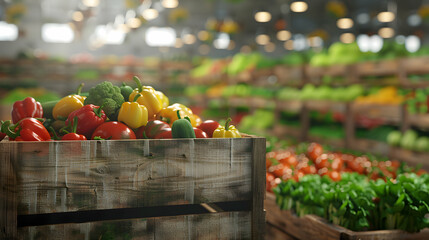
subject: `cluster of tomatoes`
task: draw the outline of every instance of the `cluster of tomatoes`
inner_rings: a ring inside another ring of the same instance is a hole
[[[307,174],[318,174],[322,176],[326,175],[330,177],[333,181],[337,181],[341,180],[341,172],[355,172],[367,175],[372,179],[376,179],[380,178],[385,179],[396,178],[397,172],[400,167],[400,162],[396,160],[382,161],[370,160],[367,155],[358,156],[342,153],[325,151],[321,145],[317,143],[312,143],[308,145],[305,153],[297,154],[294,149],[272,151],[266,154],[266,186],[268,191],[277,186],[282,181],[291,179],[298,181],[303,176]]]

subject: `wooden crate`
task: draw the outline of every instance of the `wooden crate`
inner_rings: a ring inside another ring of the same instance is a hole
[[[153,140],[70,141],[34,142],[0,142],[0,239],[100,239],[113,235],[114,239],[151,239],[263,239],[264,220],[263,203],[265,188],[265,138],[247,136],[239,139],[175,139]]]
[[[284,211],[279,209],[275,202],[275,195],[271,193],[267,193],[264,206],[266,210],[267,227],[267,231],[266,235],[272,237],[269,239],[295,239],[306,240],[310,239],[329,240],[412,240],[410,239],[417,240],[429,239],[429,229],[425,229],[418,233],[409,233],[399,230],[389,230],[369,231],[355,232],[339,226],[328,223],[326,220],[314,215],[307,215],[303,217],[298,217],[289,211]]]

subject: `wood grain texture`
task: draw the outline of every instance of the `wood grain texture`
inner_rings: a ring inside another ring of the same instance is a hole
[[[224,213],[216,213],[167,217],[139,219],[135,219],[116,221],[109,221],[74,224],[66,224],[32,227],[24,227],[19,229],[19,239],[49,240],[54,239],[62,239],[66,240],[73,239],[80,239],[84,240],[95,239],[117,239],[152,240],[191,239],[205,240],[224,239],[251,239],[251,216],[250,212],[226,212]]]
[[[275,202],[275,195],[271,193],[267,193],[267,195],[264,206],[267,212],[266,217],[269,224],[278,228],[284,231],[288,234],[298,239],[305,240],[309,239],[330,240],[409,240],[413,239],[418,240],[429,239],[429,229],[425,229],[418,233],[409,233],[399,230],[390,230],[368,231],[356,232],[330,223],[326,220],[314,215],[307,215],[303,217],[298,217],[289,211],[281,211]]]
[[[13,162],[9,161],[9,158],[1,154],[0,155],[0,239],[12,239],[16,238],[17,218],[17,212],[16,189],[15,190],[16,183],[16,176],[13,170]],[[1,153],[6,152],[10,152],[10,145],[0,145],[0,153]]]
[[[240,139],[205,139],[183,140],[86,141],[78,142],[41,142],[23,143],[13,142],[1,143],[3,149],[8,149],[0,153],[3,161],[12,161],[17,179],[18,214],[30,214],[130,207],[154,206],[239,200],[252,200],[252,166],[255,159],[252,155],[255,141],[261,142],[263,138],[242,138]],[[263,162],[265,157],[257,160]]]
[[[253,161],[252,172],[252,194],[253,198],[252,207],[252,239],[263,239],[264,233],[265,218],[264,205],[264,201],[266,189],[265,185],[266,181],[265,166],[266,166],[265,161],[261,161],[261,159],[265,159],[266,149],[266,140],[263,138],[259,138],[253,140],[252,155]]]

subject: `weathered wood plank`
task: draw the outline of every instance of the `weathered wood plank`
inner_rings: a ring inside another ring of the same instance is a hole
[[[214,139],[168,140],[99,141],[65,142],[66,141],[22,143],[14,142],[1,143],[4,149],[9,149],[0,153],[3,161],[11,161],[17,174],[17,199],[19,199],[18,214],[28,214],[128,207],[156,206],[178,204],[247,200],[252,200],[252,161],[257,160],[251,155],[255,140],[264,138],[242,138],[240,139]],[[263,162],[263,158],[257,161]]]
[[[173,239],[200,239],[204,240],[219,239],[251,239],[251,216],[250,212],[226,212],[224,213],[216,213],[157,218],[135,219],[116,221],[108,221],[87,223],[75,224],[65,224],[57,225],[19,228],[19,239],[25,239],[43,240],[58,239],[143,239],[147,240],[164,239],[168,240]]]
[[[17,216],[17,210],[16,191],[15,187],[16,185],[16,176],[13,170],[13,163],[9,159],[9,158],[2,154],[0,154],[0,239],[12,239],[16,238]],[[10,151],[10,145],[0,145],[0,153],[6,152]]]
[[[253,140],[252,155],[252,160],[253,164],[252,169],[252,194],[253,198],[252,209],[252,239],[263,239],[264,234],[265,216],[264,207],[264,203],[266,188],[265,184],[266,182],[265,165],[266,167],[265,161],[261,161],[261,159],[265,159],[266,149],[266,142],[264,138],[259,138]]]

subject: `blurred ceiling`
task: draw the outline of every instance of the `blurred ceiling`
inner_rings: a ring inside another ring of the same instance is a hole
[[[269,35],[274,43],[279,45],[280,41],[276,39],[276,34],[282,27],[296,36],[298,34],[302,36],[317,35],[323,36],[326,44],[338,41],[341,33],[366,34],[376,34],[381,27],[390,27],[394,29],[396,35],[416,35],[426,41],[429,22],[428,17],[422,19],[422,6],[429,6],[429,0],[409,0],[405,1],[383,0],[304,0],[308,5],[308,10],[301,13],[291,12],[290,5],[296,1],[288,0],[180,0],[178,8],[172,9],[163,8],[160,0],[99,0],[98,6],[88,8],[82,2],[98,0],[69,0],[65,1],[51,0],[0,0],[0,19],[4,19],[6,14],[5,8],[17,2],[24,2],[28,10],[23,14],[21,26],[29,28],[39,26],[45,23],[68,23],[72,21],[73,12],[80,11],[84,14],[84,20],[80,22],[75,22],[75,28],[82,39],[89,38],[97,25],[116,23],[119,14],[124,18],[129,10],[134,10],[139,18],[142,9],[149,8],[158,9],[159,15],[156,19],[145,22],[137,29],[130,31],[128,35],[135,34],[146,29],[151,26],[163,27],[168,26],[174,28],[180,37],[184,32],[196,34],[200,31],[206,29],[208,19],[218,20],[218,24],[225,19],[232,19],[238,24],[239,30],[230,36],[239,45],[254,44],[256,35],[263,33]],[[396,17],[392,22],[384,23],[377,22],[377,13],[387,11],[395,13]],[[271,13],[272,18],[269,22],[261,23],[255,21],[254,14],[258,11],[267,11]],[[351,29],[339,29],[336,24],[338,19],[343,17],[350,18],[355,22]],[[180,12],[176,9],[185,9]],[[202,43],[197,41],[196,45]]]

